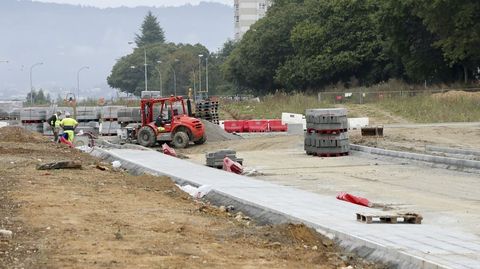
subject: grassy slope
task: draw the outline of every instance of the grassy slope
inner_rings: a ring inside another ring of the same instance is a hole
[[[425,123],[446,122],[480,121],[480,93],[449,92],[444,94],[424,95],[419,95],[412,97],[402,97],[388,98],[372,103],[362,105],[346,104],[341,105],[318,101],[316,96],[309,96],[302,94],[287,95],[283,94],[270,95],[263,97],[261,102],[235,102],[222,104],[223,109],[222,118],[227,119],[280,118],[282,112],[298,113],[305,114],[305,109],[312,108],[322,108],[344,106],[348,108],[351,107],[365,106],[373,109],[388,112],[394,116],[398,116],[413,122]],[[358,112],[360,109],[352,109],[348,116],[352,117],[373,116],[375,115],[364,115]]]

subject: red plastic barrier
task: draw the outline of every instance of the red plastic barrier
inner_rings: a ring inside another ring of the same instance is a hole
[[[360,205],[367,207],[370,207],[371,205],[371,204],[368,199],[362,197],[358,197],[350,194],[348,193],[342,192],[338,194],[336,198],[340,200],[346,201],[352,203]]]
[[[245,122],[245,131],[248,132],[267,132],[268,130],[268,120],[250,120]]]
[[[288,130],[288,126],[286,124],[282,124],[282,121],[278,119],[274,119],[276,120],[268,120],[269,130],[269,131],[274,132],[285,132]]]
[[[243,120],[234,120],[230,121],[224,121],[224,128],[226,132],[230,133],[237,132],[239,133],[244,132],[245,121]]]
[[[166,144],[163,144],[162,147],[163,153],[170,156],[177,157],[177,155],[174,149],[170,147]]]
[[[238,174],[242,174],[243,172],[243,166],[237,162],[235,162],[229,158],[227,157],[225,157],[223,161],[223,170],[227,171],[228,172],[232,172]]]

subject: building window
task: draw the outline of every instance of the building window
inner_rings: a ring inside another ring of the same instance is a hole
[[[266,6],[266,4],[264,3],[259,3],[259,9],[261,10],[265,10]]]
[[[239,22],[239,16],[234,16],[236,24],[237,23]]]

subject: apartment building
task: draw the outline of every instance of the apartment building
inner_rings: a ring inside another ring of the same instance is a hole
[[[234,16],[235,30],[235,40],[238,40],[242,38],[243,34],[249,30],[250,26],[263,17],[264,17],[268,8],[271,4],[273,0],[234,0],[234,8],[235,12]]]

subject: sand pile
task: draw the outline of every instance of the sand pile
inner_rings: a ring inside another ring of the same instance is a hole
[[[237,140],[242,138],[239,136],[228,133],[218,125],[210,122],[208,121],[202,120],[205,126],[205,130],[207,137],[207,141],[210,142],[226,141],[233,140]]]
[[[17,127],[13,126],[11,127],[7,126],[7,127],[0,128],[0,141],[3,142],[18,142],[22,143],[35,142],[48,142],[48,139],[47,139],[41,135],[41,134],[28,131],[21,127]]]
[[[453,90],[455,91],[450,91],[443,93],[437,93],[432,95],[433,98],[439,100],[454,100],[467,99],[480,101],[480,92],[473,92],[457,91]]]

